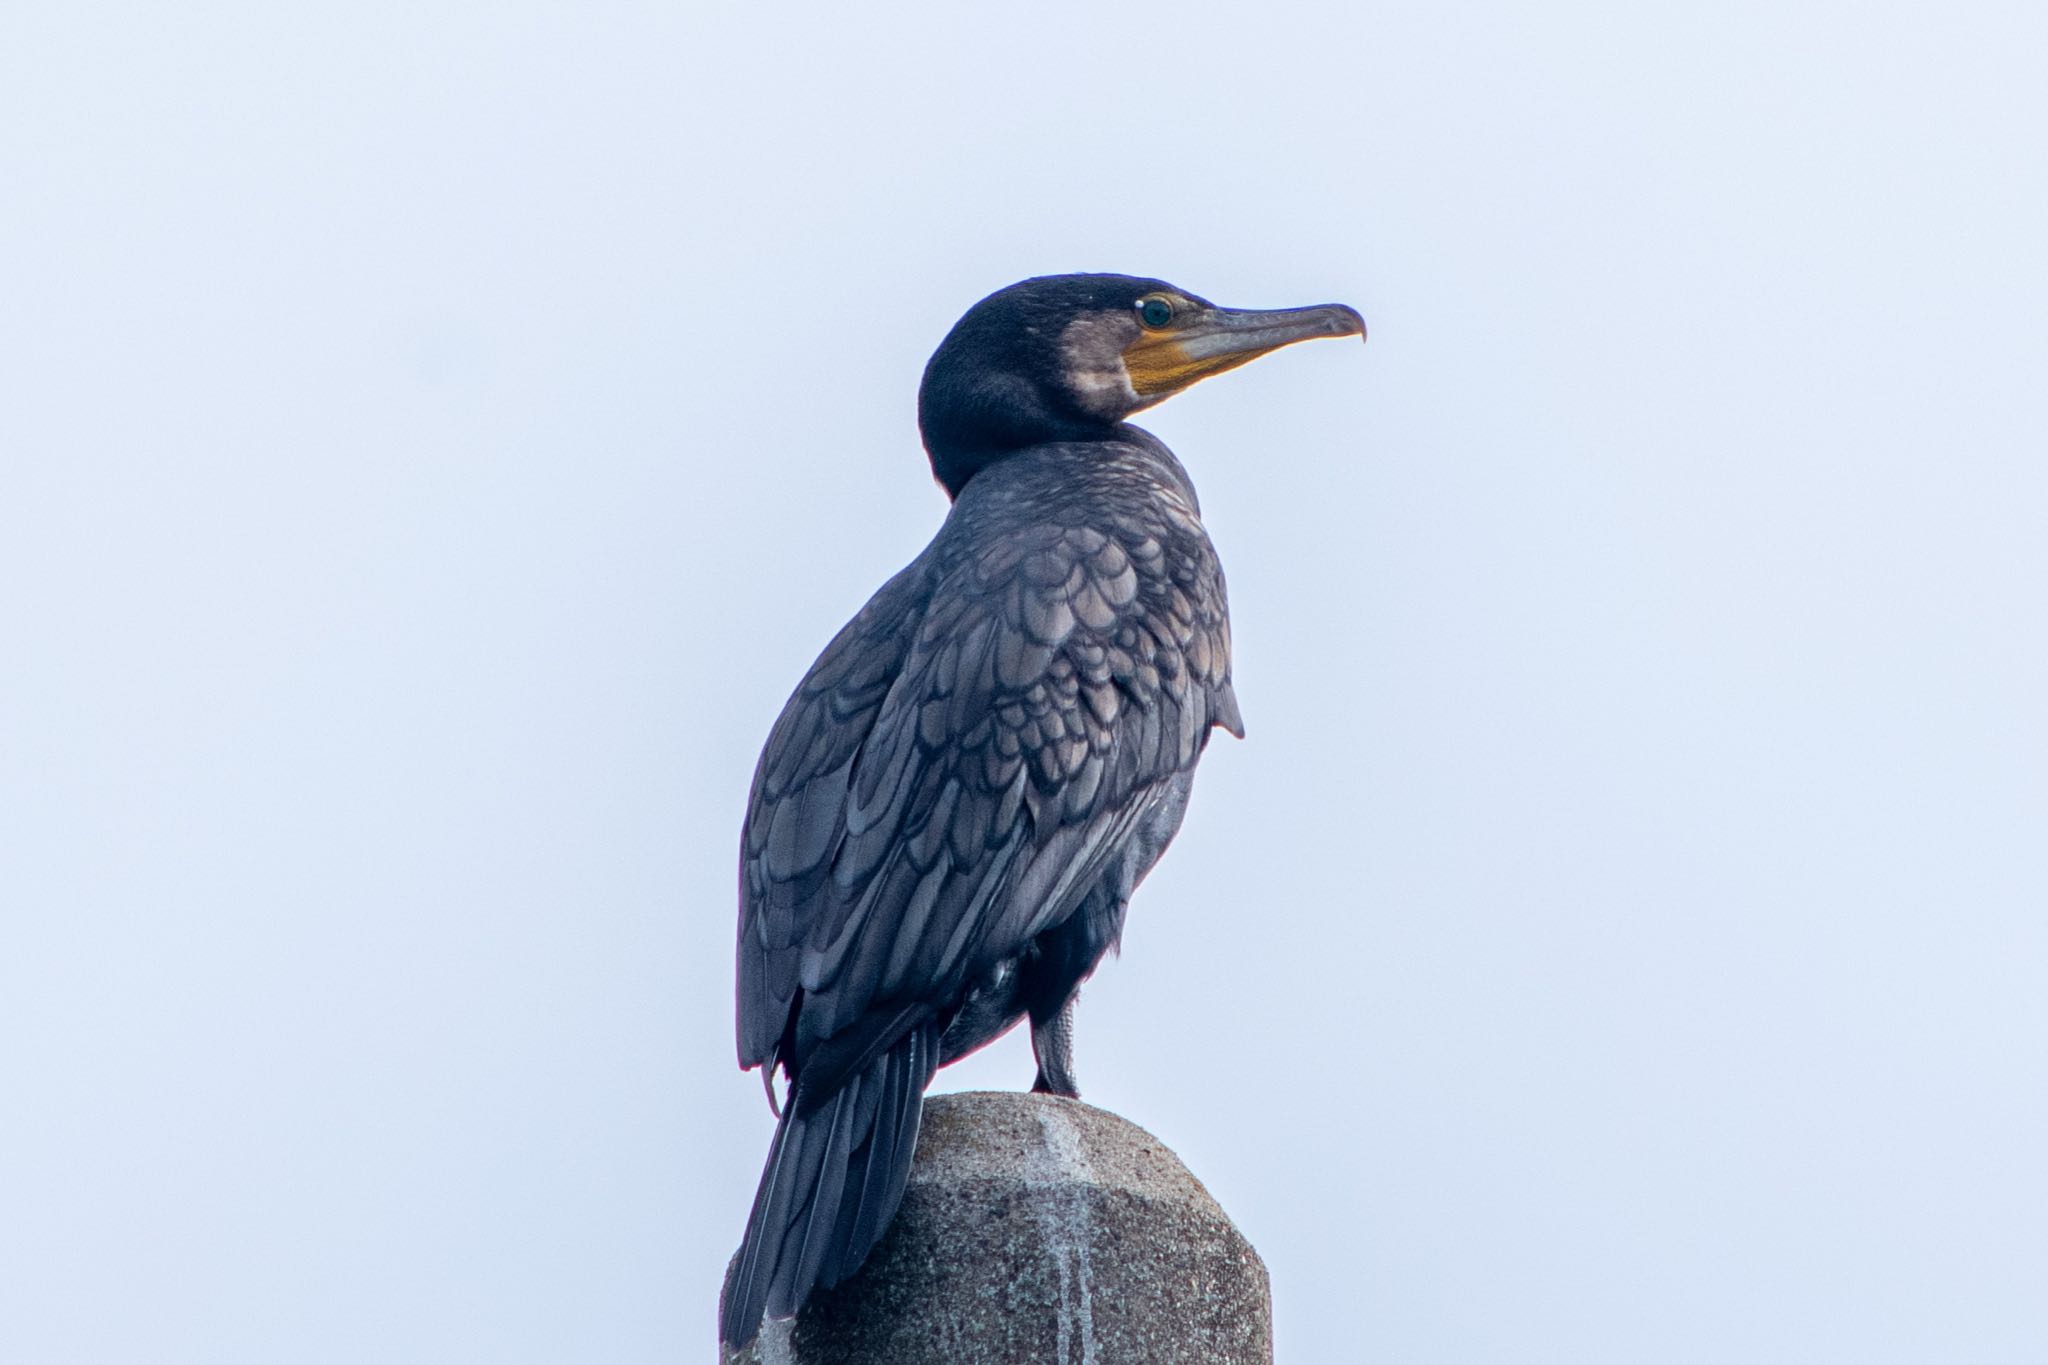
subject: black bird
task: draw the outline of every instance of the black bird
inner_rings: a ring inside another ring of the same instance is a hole
[[[971,307],[931,357],[920,390],[919,423],[932,468],[953,506],[928,548],[878,591],[827,647],[784,708],[758,762],[742,836],[737,997],[739,1063],[784,1071],[788,1093],[721,1313],[721,1338],[734,1348],[857,1270],[894,1215],[909,1173],[925,1089],[935,1072],[1029,1018],[1038,1071],[1033,1090],[1075,1097],[1070,1028],[1077,988],[1118,939],[1129,897],[1177,831],[1212,726],[1241,737],[1223,576],[1187,473],[1161,441],[1123,420],[1199,380],[1301,339],[1365,334],[1361,316],[1342,304],[1274,311],[1227,310],[1158,280],[1099,273],[1027,279]]]

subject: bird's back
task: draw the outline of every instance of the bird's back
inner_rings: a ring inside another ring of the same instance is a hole
[[[782,1060],[798,1078],[819,1057],[840,1068],[925,1015],[944,1016],[975,977],[1063,917],[1116,862],[1167,781],[1192,767],[1213,724],[1238,732],[1223,577],[1184,470],[1157,440],[1128,427],[1118,441],[1047,445],[1015,456],[969,483],[929,548],[873,598],[828,647],[787,704],[758,765],[743,841],[739,1025],[742,1064]]]

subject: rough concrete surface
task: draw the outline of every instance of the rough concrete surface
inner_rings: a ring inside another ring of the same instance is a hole
[[[1074,1100],[1022,1093],[979,1092],[933,1097],[927,1102],[912,1176],[899,1214],[866,1265],[849,1282],[814,1298],[794,1324],[770,1322],[750,1351],[726,1355],[726,1365],[1244,1365],[1264,1365],[1272,1360],[1269,1279],[1258,1255],[1178,1158],[1144,1130],[1113,1114]]]

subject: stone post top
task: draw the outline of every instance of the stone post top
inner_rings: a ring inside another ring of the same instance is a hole
[[[1192,1205],[1219,1219],[1224,1215],[1211,1196],[1174,1153],[1150,1133],[1121,1116],[1077,1100],[1042,1094],[1002,1091],[976,1091],[928,1096],[910,1182],[914,1186],[980,1183],[1030,1185],[1074,1184],[1121,1192],[1155,1203]]]
[[[1017,1092],[970,1092],[926,1097],[913,1168],[897,1216],[865,1266],[844,1284],[815,1295],[795,1323],[771,1321],[748,1352],[726,1354],[727,1365],[1271,1365],[1270,1297],[1265,1266],[1209,1194],[1166,1145],[1124,1118],[1073,1099]]]

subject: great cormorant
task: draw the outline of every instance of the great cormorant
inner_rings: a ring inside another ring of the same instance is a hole
[[[1078,987],[1118,938],[1129,897],[1178,829],[1211,727],[1240,735],[1224,581],[1187,473],[1161,441],[1123,420],[1199,380],[1297,340],[1365,334],[1360,315],[1342,304],[1274,311],[1226,310],[1159,280],[1099,274],[1034,278],[996,292],[967,311],[930,359],[919,395],[919,423],[933,472],[953,503],[934,540],[836,635],[786,704],[758,761],[742,836],[737,998],[739,1062],[786,1073],[787,1095],[721,1314],[721,1338],[735,1348],[857,1269],[887,1227],[907,1184],[925,1088],[935,1072],[1029,1018],[1038,1071],[1033,1090],[1074,1097],[1070,1020]]]

